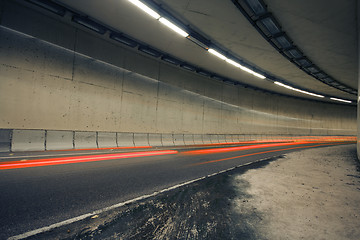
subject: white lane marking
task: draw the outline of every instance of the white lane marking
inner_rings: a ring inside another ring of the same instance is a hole
[[[277,156],[273,156],[251,162],[243,164],[220,171],[206,176],[198,178],[178,184],[168,188],[155,192],[151,194],[148,194],[135,198],[119,203],[115,204],[111,206],[96,210],[90,213],[85,214],[72,218],[63,221],[44,227],[37,229],[8,238],[8,240],[18,240],[33,236],[42,233],[49,231],[53,229],[79,221],[89,217],[103,213],[123,206],[129,204],[149,198],[153,197],[165,192],[176,189],[183,186],[205,179],[205,178],[221,174],[235,169],[241,167],[245,166],[262,161],[270,159]]]

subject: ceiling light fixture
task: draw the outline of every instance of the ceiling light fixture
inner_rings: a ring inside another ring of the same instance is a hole
[[[104,34],[106,32],[106,28],[103,26],[86,17],[85,17],[74,15],[72,19],[72,21],[73,21],[87,28],[99,33],[100,34]]]
[[[140,46],[138,49],[138,50],[154,57],[157,58],[161,56],[161,53],[158,51],[149,47],[145,46]]]
[[[227,60],[227,58],[222,54],[215,50],[211,48],[207,50],[209,51],[208,52],[216,56],[222,60]]]
[[[352,101],[342,99],[336,98],[331,97],[330,99],[336,101],[338,101],[348,103],[352,103]]]
[[[140,1],[138,0],[127,0],[145,12],[149,15],[156,19],[159,19],[161,16],[155,11]]]
[[[238,63],[230,59],[226,59],[226,63],[227,62],[238,68],[241,68],[239,67],[243,66]]]
[[[266,79],[266,77],[264,75],[254,72],[252,74],[257,77],[261,79]]]
[[[246,2],[251,9],[254,13],[255,15],[260,16],[264,14],[265,12],[266,14],[266,7],[265,3],[261,0],[247,0]]]
[[[241,65],[240,64],[240,69],[242,69],[242,70],[247,72],[259,78],[263,79],[267,78],[266,77],[258,73],[257,73],[250,69]]]
[[[166,26],[168,27],[172,30],[184,37],[186,38],[186,37],[190,35],[185,31],[168,20],[166,18],[162,17],[158,20]]]
[[[325,98],[323,97],[325,96],[317,94],[313,93],[298,89],[282,83],[277,81],[273,82],[278,85],[294,91],[295,91],[309,95],[321,98]]]
[[[129,38],[121,34],[115,33],[111,33],[109,37],[114,40],[126,45],[130,47],[135,47],[139,44],[136,41]]]
[[[226,59],[226,63],[227,62],[234,66],[255,76],[262,79],[265,79],[266,77],[250,69],[245,67],[238,63],[230,59]]]

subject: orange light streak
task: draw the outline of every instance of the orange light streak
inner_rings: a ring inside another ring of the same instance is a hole
[[[222,153],[226,152],[241,151],[255,149],[262,148],[266,148],[283,146],[287,146],[305,144],[310,144],[315,142],[306,141],[302,141],[304,142],[299,142],[281,143],[263,144],[257,145],[253,145],[236,147],[220,148],[208,149],[200,150],[196,150],[184,152],[182,154],[186,155],[190,155],[209,154]]]
[[[64,157],[59,158],[41,159],[23,161],[19,161],[7,162],[0,163],[0,170],[11,169],[23,168],[34,167],[54,165],[67,164],[73,163],[88,162],[108,160],[140,157],[155,156],[171,154],[175,154],[179,151],[171,150],[166,150],[164,151],[160,151],[138,152],[126,153],[112,154],[94,155],[86,156]]]
[[[309,146],[303,146],[288,148],[272,150],[260,152],[253,153],[226,158],[213,160],[199,163],[192,164],[191,166],[205,165],[206,164],[220,162],[234,159],[239,158],[262,154],[276,152],[287,150],[291,150],[305,148],[310,148],[322,146],[330,146],[335,145],[348,144],[346,143],[326,143],[324,144],[320,144]]]

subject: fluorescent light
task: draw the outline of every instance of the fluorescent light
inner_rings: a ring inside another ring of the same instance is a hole
[[[223,60],[224,60],[228,59],[223,55],[215,50],[211,48],[207,50],[209,51],[207,52],[209,52],[214,55]]]
[[[259,78],[263,79],[267,78],[266,77],[258,73],[257,73],[250,69],[241,65],[240,66],[240,67],[242,70],[247,72]]]
[[[341,99],[337,98],[333,98],[333,97],[329,99],[342,102],[348,103],[352,103],[352,101]]]
[[[230,59],[226,59],[226,63],[227,62],[231,64],[236,67],[241,68],[239,67],[243,66],[238,63]]]
[[[245,71],[259,78],[263,79],[267,78],[266,77],[248,68],[247,68],[240,64],[230,59],[226,59],[226,63],[227,62],[238,68],[239,68],[244,71]]]
[[[278,85],[292,90],[294,88],[292,87],[291,87],[282,83],[275,81],[274,83]]]
[[[127,0],[145,12],[151,16],[156,19],[159,19],[160,17],[160,15],[156,12],[140,1],[138,0]]]
[[[189,34],[182,29],[177,26],[165,18],[163,17],[162,17],[158,20],[162,23],[171,29],[179,34],[184,37],[187,37]]]
[[[250,69],[241,65],[240,67],[242,70],[247,72],[251,74],[254,72]]]
[[[258,73],[254,72],[252,74],[257,77],[263,79],[267,78],[266,77]]]
[[[321,98],[325,98],[323,97],[325,96],[317,94],[309,92],[295,88],[284,84],[276,81],[274,83],[278,85],[294,91],[295,91],[309,95]]]

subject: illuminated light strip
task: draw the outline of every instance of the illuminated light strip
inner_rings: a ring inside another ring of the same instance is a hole
[[[185,31],[167,19],[163,17],[155,11],[142,2],[138,0],[127,0],[148,14],[154,18],[158,20],[163,24],[172,30],[184,37],[186,37],[190,35]]]
[[[166,26],[180,35],[186,38],[186,37],[190,35],[185,31],[168,20],[166,18],[162,17],[159,20],[160,22]]]
[[[215,50],[211,48],[207,50],[209,51],[207,52],[209,52],[214,55],[221,59],[222,60],[227,60],[227,58],[223,55]]]
[[[284,87],[288,89],[302,93],[313,96],[321,98],[325,98],[323,97],[325,96],[317,94],[309,92],[295,88],[285,84],[281,83],[277,81],[273,82],[277,85]]]
[[[191,166],[197,166],[202,165],[219,162],[226,161],[238,158],[240,158],[257,155],[269,153],[282,151],[289,150],[299,149],[306,148],[311,148],[323,146],[331,146],[347,144],[349,143],[326,143],[324,144],[320,144],[309,146],[303,146],[288,148],[272,150],[261,152],[252,153],[238,156],[220,159],[213,160],[199,163],[192,164]]]
[[[238,68],[241,68],[242,65],[230,59],[226,59],[226,63],[227,62]]]
[[[156,12],[152,9],[140,1],[138,0],[127,0],[145,12],[149,15],[156,19],[159,19],[161,16]]]
[[[352,101],[342,99],[336,98],[331,97],[330,99],[336,101],[338,101],[348,103],[352,103]]]
[[[245,67],[238,63],[230,59],[226,59],[226,63],[227,62],[232,65],[255,76],[262,79],[265,79],[266,77],[258,73],[257,73],[250,69]]]
[[[40,159],[24,161],[20,161],[6,162],[0,163],[0,170],[13,169],[21,168],[36,167],[42,166],[57,165],[73,163],[89,162],[98,161],[118,159],[140,157],[155,156],[171,154],[175,154],[179,152],[175,150],[167,150],[163,151],[143,152],[113,154],[82,156],[57,158],[45,159]]]
[[[250,69],[241,65],[240,68],[240,69],[249,73],[253,75],[262,79],[265,79],[266,77],[262,75],[257,73]]]

